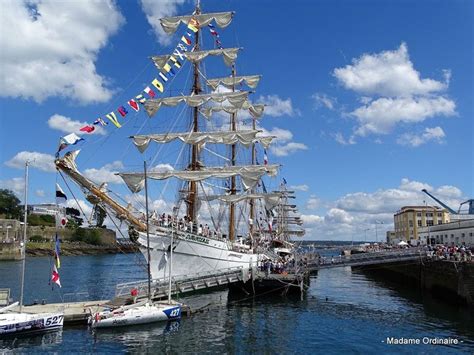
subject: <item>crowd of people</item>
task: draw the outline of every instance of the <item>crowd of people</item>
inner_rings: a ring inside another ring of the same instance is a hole
[[[211,229],[207,223],[203,224],[194,222],[186,216],[178,219],[177,217],[172,215],[163,213],[157,217],[152,215],[152,219],[160,226],[165,227],[174,226],[181,231],[185,231],[196,234],[206,237],[219,238],[226,237],[219,230]]]
[[[474,258],[473,251],[464,245],[459,246],[455,245],[447,246],[449,245],[438,245],[434,246],[428,245],[427,249],[430,254],[429,255],[438,259],[454,261],[458,261],[473,262]]]
[[[301,267],[306,264],[306,260],[301,260],[298,262],[292,257],[288,256],[287,258],[280,258],[277,260],[273,260],[267,259],[259,262],[258,267],[261,272],[265,272],[267,275],[272,274],[285,274],[294,271],[296,266],[300,266]]]

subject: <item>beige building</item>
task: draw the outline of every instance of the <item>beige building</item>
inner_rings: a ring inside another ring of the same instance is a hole
[[[389,244],[393,244],[394,240],[395,242],[396,236],[395,231],[390,231],[390,230],[386,232],[386,243]]]
[[[450,215],[448,211],[437,206],[404,206],[394,215],[395,237],[395,241],[405,241],[417,244],[419,243],[419,229],[423,227],[429,227],[449,223],[450,221]]]

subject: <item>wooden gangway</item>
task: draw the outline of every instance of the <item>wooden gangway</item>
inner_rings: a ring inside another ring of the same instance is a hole
[[[247,282],[252,276],[252,269],[240,267],[232,267],[234,268],[223,269],[191,274],[189,275],[172,277],[171,282],[171,295],[179,294],[180,295],[191,292],[200,290],[209,289],[238,282]],[[132,289],[138,290],[138,299],[147,297],[148,289],[148,280],[134,281],[136,282],[121,283],[116,285],[115,298],[119,300],[130,298]],[[169,277],[158,278],[151,280],[151,298],[155,300],[167,298],[169,290]]]
[[[310,271],[340,267],[376,265],[400,262],[416,262],[424,260],[430,257],[430,252],[428,251],[417,249],[402,249],[404,250],[386,251],[379,251],[345,256],[323,257],[315,258],[308,262],[307,266]]]

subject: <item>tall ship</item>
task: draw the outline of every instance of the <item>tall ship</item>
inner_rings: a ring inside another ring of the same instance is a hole
[[[169,107],[183,107],[172,119],[168,131],[137,134],[130,137],[139,152],[143,154],[153,146],[159,150],[149,167],[139,171],[118,173],[133,194],[141,193],[149,180],[161,181],[162,192],[170,183],[176,185],[174,207],[145,216],[130,206],[117,202],[106,186],[94,183],[80,172],[76,164],[77,151],[71,151],[56,159],[56,168],[75,182],[84,192],[88,201],[129,225],[129,238],[139,245],[144,256],[151,255],[150,272],[153,278],[165,277],[169,252],[173,246],[173,275],[188,275],[192,273],[217,271],[234,267],[255,267],[260,260],[288,258],[292,251],[291,236],[302,236],[304,231],[296,206],[291,203],[295,192],[288,190],[285,179],[273,192],[266,189],[265,179],[278,176],[279,164],[269,164],[266,151],[275,137],[266,135],[257,127],[266,106],[251,101],[250,96],[258,86],[261,75],[237,75],[236,62],[242,48],[223,48],[218,38],[214,42],[214,48],[203,49],[203,33],[209,31],[214,37],[219,38],[216,28],[224,29],[232,22],[235,12],[203,13],[199,1],[191,15],[164,18],[160,20],[163,30],[173,35],[179,27],[186,27],[182,42],[172,54],[151,56],[163,80],[153,83],[158,90],[171,71],[188,63],[191,67],[187,78],[188,88],[183,88],[180,95],[137,99],[150,118],[161,114]],[[207,76],[215,65],[225,68],[226,75],[218,77]],[[223,64],[211,57],[222,57]],[[161,164],[153,166],[157,159]]]

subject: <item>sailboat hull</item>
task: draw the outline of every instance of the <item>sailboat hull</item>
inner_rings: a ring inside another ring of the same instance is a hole
[[[158,304],[156,305],[147,304],[122,311],[119,309],[111,312],[109,311],[100,312],[98,313],[90,319],[91,325],[94,328],[107,328],[146,324],[163,321],[167,321],[180,319],[181,315],[181,305],[177,304]]]
[[[216,272],[234,267],[240,267],[247,268],[256,266],[259,256],[258,254],[236,251],[232,249],[232,246],[229,241],[213,239],[189,233],[178,231],[173,237],[173,261],[172,276],[179,276],[205,272]],[[164,230],[150,234],[150,241],[151,273],[153,278],[159,278],[168,277],[169,269],[167,269],[170,256],[171,242],[171,236],[168,231]],[[147,242],[145,233],[140,233],[138,240],[141,246],[140,249],[145,257],[147,257]]]
[[[10,336],[14,336],[26,334],[34,334],[57,330],[63,327],[64,316],[62,313],[52,314],[38,314],[16,313],[7,313],[3,314],[0,314],[0,338]]]

